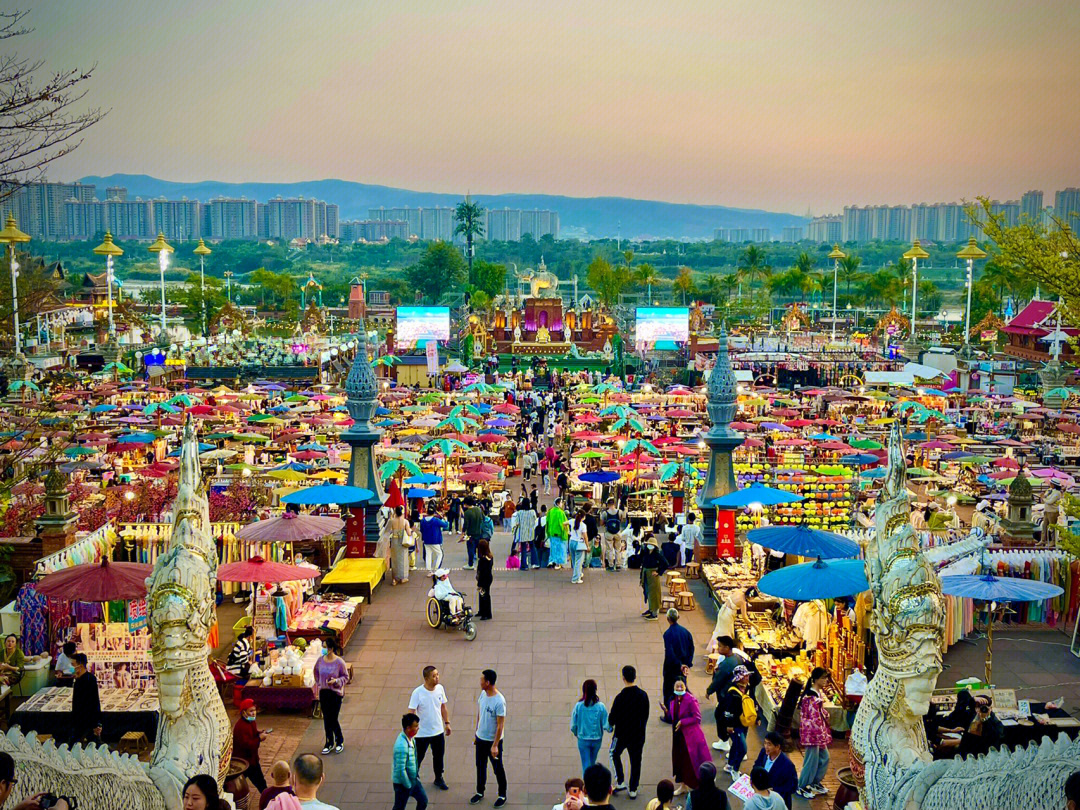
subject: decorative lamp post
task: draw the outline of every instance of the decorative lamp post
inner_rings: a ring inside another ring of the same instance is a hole
[[[166,242],[163,232],[159,232],[157,239],[148,248],[149,252],[157,253],[160,275],[161,308],[160,329],[162,341],[167,339],[165,279],[165,271],[169,262],[169,254],[174,253],[174,248]]]
[[[114,259],[122,255],[124,251],[114,243],[110,232],[106,231],[103,243],[92,250],[95,255],[106,256],[106,277],[108,320],[108,334],[111,341],[115,336],[115,328],[112,297],[112,290],[114,275]]]
[[[835,343],[836,339],[837,299],[837,288],[839,261],[847,256],[840,248],[838,244],[834,244],[833,250],[828,254],[828,258],[834,261],[833,309],[831,343]]]
[[[205,245],[203,238],[198,239],[198,246],[194,249],[194,253],[199,256],[200,262],[201,305],[202,331],[204,336],[208,336],[207,313],[205,294],[205,282],[204,261],[206,255],[210,255],[212,251]]]
[[[21,342],[17,282],[19,267],[16,258],[16,244],[30,242],[30,236],[17,228],[14,215],[9,212],[6,223],[6,227],[0,232],[0,244],[7,245],[10,255],[10,267],[13,302],[14,347],[16,358],[21,354]]]
[[[905,252],[901,258],[912,260],[912,310],[910,344],[913,347],[917,347],[917,295],[918,273],[918,259],[929,259],[929,254],[921,247],[920,240],[915,239],[912,248]]]
[[[986,258],[988,254],[977,246],[976,240],[973,236],[969,238],[967,246],[957,253],[957,258],[965,260],[966,264],[966,281],[967,287],[965,317],[965,326],[963,344],[963,351],[965,355],[970,355],[971,350],[969,340],[971,327],[970,322],[973,281],[973,265],[975,260]]]
[[[226,280],[227,284],[227,301],[231,303],[231,278],[233,277],[233,273],[231,270],[227,270],[222,274]]]

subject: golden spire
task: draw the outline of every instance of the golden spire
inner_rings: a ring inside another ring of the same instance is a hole
[[[847,254],[843,252],[840,248],[838,244],[834,244],[833,250],[828,254],[827,258],[833,260],[837,260],[846,258]]]
[[[212,251],[205,245],[203,237],[198,240],[198,245],[193,252],[197,255],[203,256],[210,255]]]
[[[123,255],[123,250],[113,242],[113,238],[110,231],[106,231],[103,243],[97,247],[93,249],[93,253],[97,255],[112,256],[117,257]]]
[[[903,254],[902,258],[910,260],[917,259],[925,259],[929,258],[929,254],[921,247],[920,240],[915,239],[912,248]]]
[[[0,243],[5,244],[25,243],[30,241],[31,237],[27,234],[19,230],[16,225],[16,220],[13,214],[9,212],[6,222],[6,227],[0,233]]]
[[[166,242],[163,232],[159,232],[157,239],[148,248],[149,252],[160,253],[160,252],[175,253],[174,248]]]
[[[967,246],[957,253],[957,258],[965,260],[969,259],[976,260],[986,258],[988,254],[977,246],[976,240],[973,236],[969,238]]]

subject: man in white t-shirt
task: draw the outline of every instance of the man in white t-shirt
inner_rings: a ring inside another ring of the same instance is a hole
[[[448,701],[444,688],[439,682],[440,678],[437,668],[430,665],[423,669],[424,683],[415,689],[410,698],[408,709],[418,715],[420,719],[419,730],[415,739],[418,773],[429,746],[433,756],[434,785],[443,790],[449,789],[444,779],[444,764],[445,738],[451,734],[451,727],[447,711]]]

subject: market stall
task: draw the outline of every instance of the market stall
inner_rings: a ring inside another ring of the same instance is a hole
[[[99,691],[102,715],[102,740],[114,744],[127,732],[142,732],[149,741],[155,739],[159,715],[158,691],[155,687],[122,689],[102,687]],[[72,728],[71,708],[73,689],[66,687],[45,687],[25,702],[12,714],[10,724],[19,726],[23,732],[51,735],[58,745],[67,741]]]

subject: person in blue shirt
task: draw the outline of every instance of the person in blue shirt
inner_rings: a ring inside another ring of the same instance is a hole
[[[662,667],[663,682],[662,689],[664,704],[663,722],[671,723],[667,708],[674,697],[674,685],[677,679],[686,676],[693,664],[695,646],[692,634],[679,624],[679,614],[678,609],[672,608],[667,611],[668,628],[663,635],[665,655]]]
[[[798,786],[798,772],[790,759],[782,750],[782,736],[773,730],[765,735],[763,746],[754,763],[754,768],[762,768],[769,773],[770,787],[779,794],[788,808],[792,807],[792,797]]]
[[[425,564],[428,571],[433,571],[442,567],[443,553],[443,531],[449,529],[449,523],[437,513],[434,502],[429,502],[426,509],[426,514],[419,522],[421,537],[424,549]]]
[[[404,810],[410,797],[415,799],[417,810],[425,810],[429,801],[419,779],[415,738],[419,730],[419,717],[415,713],[409,712],[402,716],[402,731],[395,742],[393,750],[392,782],[395,796],[393,810]]]
[[[576,737],[583,772],[590,766],[595,764],[601,747],[605,728],[608,718],[607,708],[599,699],[597,693],[598,688],[595,680],[589,679],[582,684],[582,696],[573,708],[570,726],[571,733]]]

